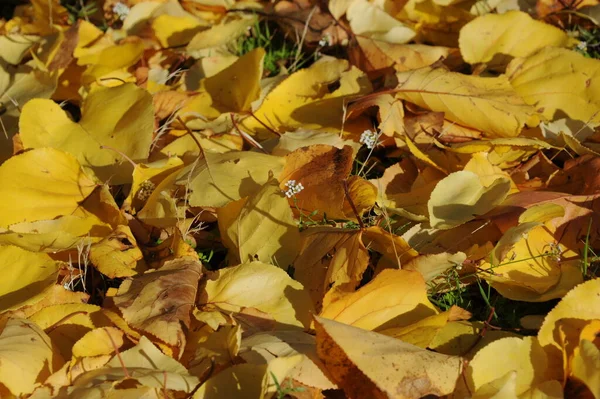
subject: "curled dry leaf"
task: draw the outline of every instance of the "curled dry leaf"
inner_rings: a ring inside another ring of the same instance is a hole
[[[173,349],[176,358],[181,355],[186,341],[184,328],[189,328],[191,313],[195,302],[198,284],[201,274],[202,265],[197,259],[184,257],[167,262],[159,269],[124,281],[113,299],[117,307],[122,313],[124,318],[131,327],[144,333],[148,333],[160,340]]]

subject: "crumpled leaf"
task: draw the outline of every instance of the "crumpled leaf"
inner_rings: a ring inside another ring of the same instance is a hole
[[[397,77],[399,82],[396,96],[427,109],[445,113],[445,118],[461,125],[481,130],[488,137],[516,137],[525,125],[537,125],[534,108],[526,103],[512,86],[506,77],[487,78],[472,76],[446,71],[441,68],[424,67],[416,70],[399,73]]]
[[[462,358],[434,353],[390,337],[321,317],[315,317],[317,336],[317,353],[324,363],[327,370],[348,396],[358,397],[420,398],[431,394],[441,396],[452,393],[462,370]]]
[[[198,280],[200,279],[202,264],[194,258],[184,257],[178,259],[167,262],[159,269],[125,281],[121,285],[114,299],[115,304],[119,309],[130,326],[143,332],[151,334],[173,348],[176,358],[182,353],[186,340],[183,328],[189,328],[191,312],[196,298]]]
[[[227,314],[233,313],[234,317],[246,308],[254,308],[274,318],[280,326],[274,325],[276,329],[299,327],[307,327],[310,323],[310,314],[312,306],[309,296],[301,284],[293,280],[281,268],[259,262],[251,262],[219,270],[218,277],[214,280],[207,281],[205,291],[200,301],[204,310],[216,309]]]
[[[300,234],[287,200],[279,188],[279,184],[276,179],[271,179],[258,191],[250,197],[233,202],[217,210],[217,215],[219,222],[219,228],[224,244],[229,250],[228,257],[230,264],[252,261],[256,260],[277,265],[285,270],[294,260],[298,253],[299,247]],[[268,235],[269,239],[265,240]]]
[[[344,286],[351,290],[359,283],[368,264],[369,258],[368,252],[362,241],[363,232],[355,230],[344,230],[322,226],[308,229],[300,234],[301,243],[300,254],[294,262],[294,279],[303,284],[310,294],[313,303],[317,311],[321,310],[323,298],[326,293],[331,287]]]
[[[123,184],[131,181],[131,165],[127,162],[123,163],[122,156],[115,149],[136,161],[144,160],[148,157],[150,144],[152,140],[153,124],[152,97],[146,91],[131,84],[126,84],[112,88],[105,88],[92,92],[84,101],[81,119],[79,123],[71,121],[59,105],[49,100],[35,99],[27,103],[23,108],[20,119],[20,134],[25,148],[53,147],[74,155],[82,165],[91,167],[100,178],[113,184]]]

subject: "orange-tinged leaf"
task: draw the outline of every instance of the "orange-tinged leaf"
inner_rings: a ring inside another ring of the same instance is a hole
[[[320,144],[300,148],[287,155],[285,159],[286,163],[279,177],[281,190],[287,190],[285,185],[290,179],[302,184],[304,189],[295,195],[290,201],[307,214],[316,211],[319,216],[325,214],[330,218],[348,218],[343,209],[345,198],[344,181],[350,173],[352,166],[352,160],[353,156],[351,147],[346,146],[342,149]]]
[[[192,309],[196,297],[198,281],[201,275],[202,264],[195,258],[183,257],[166,263],[159,269],[124,281],[119,288],[117,295],[113,298],[115,303],[130,326],[140,331],[148,333],[174,348],[176,356],[182,354],[186,340],[183,327],[189,328]]]
[[[425,281],[419,272],[411,271],[385,269],[370,282],[355,292],[350,293],[334,288],[326,295],[320,316],[350,325],[370,330],[406,326],[438,312],[428,299]]]
[[[381,334],[365,330],[321,317],[315,317],[317,336],[317,353],[325,365],[326,370],[332,375],[335,381],[349,397],[398,398],[419,398],[432,394],[440,396],[452,393],[462,369],[462,358],[438,354]]]
[[[345,230],[329,227],[321,226],[308,229],[301,233],[301,246],[300,253],[294,264],[294,278],[301,283],[309,292],[313,303],[317,311],[321,310],[323,298],[330,287],[344,285],[350,291],[356,287],[360,281],[364,272],[368,265],[369,257],[366,247],[362,242],[362,232],[358,230]]]

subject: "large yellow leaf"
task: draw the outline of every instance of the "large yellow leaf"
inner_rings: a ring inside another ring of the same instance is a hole
[[[277,131],[294,130],[300,127],[307,129],[326,129],[330,131],[338,132],[342,126],[345,99],[349,96],[368,94],[372,89],[371,85],[364,73],[354,67],[350,67],[347,61],[333,58],[324,58],[306,69],[301,70],[293,74],[278,85],[267,95],[255,115],[260,121]],[[273,134],[254,118],[247,118],[241,124],[247,131],[255,132],[261,137],[271,137]],[[329,89],[335,81],[340,86],[336,89]],[[352,123],[348,122],[345,126],[346,131],[351,128]],[[362,124],[362,130],[370,128],[368,124]]]
[[[579,265],[579,256],[572,251],[562,248],[547,227],[537,222],[527,222],[509,229],[499,241],[492,252],[488,262],[480,266],[484,270],[494,271],[481,273],[481,277],[488,281],[499,293],[508,298],[515,300],[539,302],[561,297],[582,281],[582,277]]]
[[[189,179],[186,177],[178,181],[179,184],[188,185],[191,191],[188,198],[190,206],[204,206],[221,207],[232,201],[251,195],[260,189],[269,179],[269,174],[271,170],[276,177],[283,168],[285,159],[255,152],[239,152],[235,151],[222,154],[206,153],[206,158],[204,162],[192,166],[192,175]]]
[[[0,320],[0,383],[9,389],[13,395],[18,396],[29,394],[33,391],[37,383],[42,383],[54,370],[58,364],[53,359],[53,349],[51,340],[40,327],[28,320],[11,318]]]
[[[91,387],[98,391],[100,390],[104,381],[117,385],[120,380],[135,380],[141,385],[158,389],[162,392],[169,390],[176,391],[191,392],[199,382],[198,378],[189,374],[186,368],[174,359],[165,355],[146,337],[142,336],[139,342],[136,346],[113,357],[104,367],[87,372],[78,377],[76,387]],[[140,396],[133,395],[131,398]]]
[[[42,299],[47,292],[53,287],[56,281],[61,263],[53,260],[49,255],[42,253],[33,253],[14,246],[0,246],[0,273],[2,276],[0,283],[0,311],[4,311],[26,305],[35,303]]]
[[[572,375],[586,385],[595,398],[600,397],[600,349],[592,342],[588,340],[583,340],[580,344],[579,349],[573,358],[572,369]]]
[[[92,167],[100,178],[113,184],[123,184],[131,181],[132,166],[115,150],[119,151],[135,161],[145,160],[148,156],[151,142],[154,122],[153,118],[152,99],[148,92],[132,84],[126,84],[112,88],[101,88],[91,93],[83,103],[82,117],[79,123],[72,121],[59,105],[49,100],[35,99],[27,103],[23,108],[20,119],[20,134],[25,148],[53,147],[74,155],[82,165]]]
[[[206,299],[201,300],[204,310],[216,309],[226,313],[238,313],[244,308],[254,308],[271,316],[281,326],[274,326],[279,329],[294,327],[308,327],[313,309],[309,296],[301,284],[291,279],[286,272],[275,266],[258,262],[252,262],[219,270],[217,279],[207,281],[205,290],[206,294]]]
[[[469,392],[473,393],[478,392],[481,388],[511,372],[516,372],[516,380],[514,386],[514,394],[520,397],[528,391],[547,380],[545,373],[548,366],[547,356],[535,337],[514,338],[510,337],[498,340],[487,345],[476,354],[465,371],[465,381],[469,391],[456,391],[465,394]],[[491,388],[487,386],[486,390]]]
[[[37,69],[32,61],[31,62],[13,69],[0,64],[0,103],[5,110],[0,117],[2,125],[0,128],[0,162],[3,162],[11,156],[13,152],[13,136],[19,131],[18,124],[18,120],[21,112],[20,107],[33,98],[49,98],[54,93],[57,86],[58,73],[50,72]]]
[[[280,189],[276,179],[271,179],[261,189],[248,198],[233,202],[217,210],[220,235],[225,245],[229,250],[228,257],[231,264],[257,260],[276,265],[286,270],[298,254],[300,235],[287,199]]]
[[[440,229],[449,229],[467,222],[479,215],[483,215],[493,209],[505,199],[510,189],[510,181],[506,176],[497,175],[489,180],[470,171],[458,171],[447,176],[436,185],[427,204],[431,226]]]
[[[396,96],[430,110],[445,113],[445,118],[461,125],[481,130],[486,136],[495,137],[513,137],[518,135],[526,124],[536,124],[534,108],[526,103],[510,84],[507,78],[503,76],[492,78],[465,75],[438,68],[425,67],[412,71],[403,72],[396,75],[399,82]]]
[[[181,355],[186,341],[183,327],[190,328],[190,318],[196,296],[198,282],[201,275],[202,264],[194,258],[183,257],[166,263],[160,269],[123,281],[114,299],[115,304],[122,313],[124,318],[132,328],[151,334],[173,348],[176,357]]]
[[[419,272],[411,271],[385,269],[370,282],[355,292],[351,293],[342,291],[335,288],[328,293],[324,300],[323,309],[320,316],[365,329],[371,330],[405,326],[437,313],[438,312],[428,299],[425,281]]]
[[[533,19],[527,13],[519,11],[509,11],[502,14],[488,14],[477,18],[467,24],[460,30],[459,45],[464,60],[470,64],[495,62],[497,56],[525,57],[545,47],[563,47],[569,43],[569,36],[562,30],[558,28]],[[485,36],[485,40],[480,39]]]
[[[566,294],[554,309],[548,313],[539,331],[538,336],[541,345],[545,347],[550,346],[560,349],[561,345],[558,339],[559,334],[558,330],[561,319],[566,319],[575,323],[589,320],[600,319],[600,279],[595,279],[579,285]]]
[[[333,376],[335,382],[342,388],[349,397],[362,398],[420,398],[430,395],[442,396],[452,393],[462,370],[462,358],[438,354],[387,336],[348,325],[321,317],[315,317],[317,336],[317,353],[325,365],[326,370]]]
[[[153,20],[152,24],[152,28],[159,42],[163,48],[181,46],[187,44],[201,29],[208,24],[192,16],[175,16],[166,14],[162,14]]]
[[[369,259],[368,251],[362,241],[363,232],[359,230],[346,230],[330,227],[321,226],[304,230],[300,236],[301,242],[300,254],[294,263],[294,278],[301,283],[309,292],[316,310],[320,311],[325,293],[333,286],[346,285],[349,290],[353,290],[359,283],[368,265]]]
[[[551,121],[566,116],[588,123],[598,123],[600,119],[600,114],[597,110],[600,106],[600,61],[595,59],[587,58],[576,52],[567,49],[547,47],[528,57],[513,60],[507,68],[507,74],[511,84],[519,95],[529,104],[535,107],[543,116]]]
[[[365,0],[353,0],[347,10],[346,16],[350,24],[351,29],[354,34],[391,43],[401,44],[410,42],[416,35],[415,31],[386,12],[383,7],[376,3]]]
[[[0,227],[7,227],[12,224],[23,222],[29,222],[47,219],[52,219],[58,216],[71,214],[80,207],[80,203],[96,189],[97,185],[95,180],[84,172],[75,157],[58,150],[47,148],[42,148],[32,151],[26,152],[10,159],[0,166],[0,222]]]

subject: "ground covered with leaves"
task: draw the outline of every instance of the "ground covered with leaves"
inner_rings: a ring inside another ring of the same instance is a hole
[[[457,398],[600,398],[600,129],[600,39],[597,2],[483,0],[333,1],[284,0],[267,3],[218,0],[9,0],[1,4],[0,37],[0,398],[420,398],[428,395]]]

